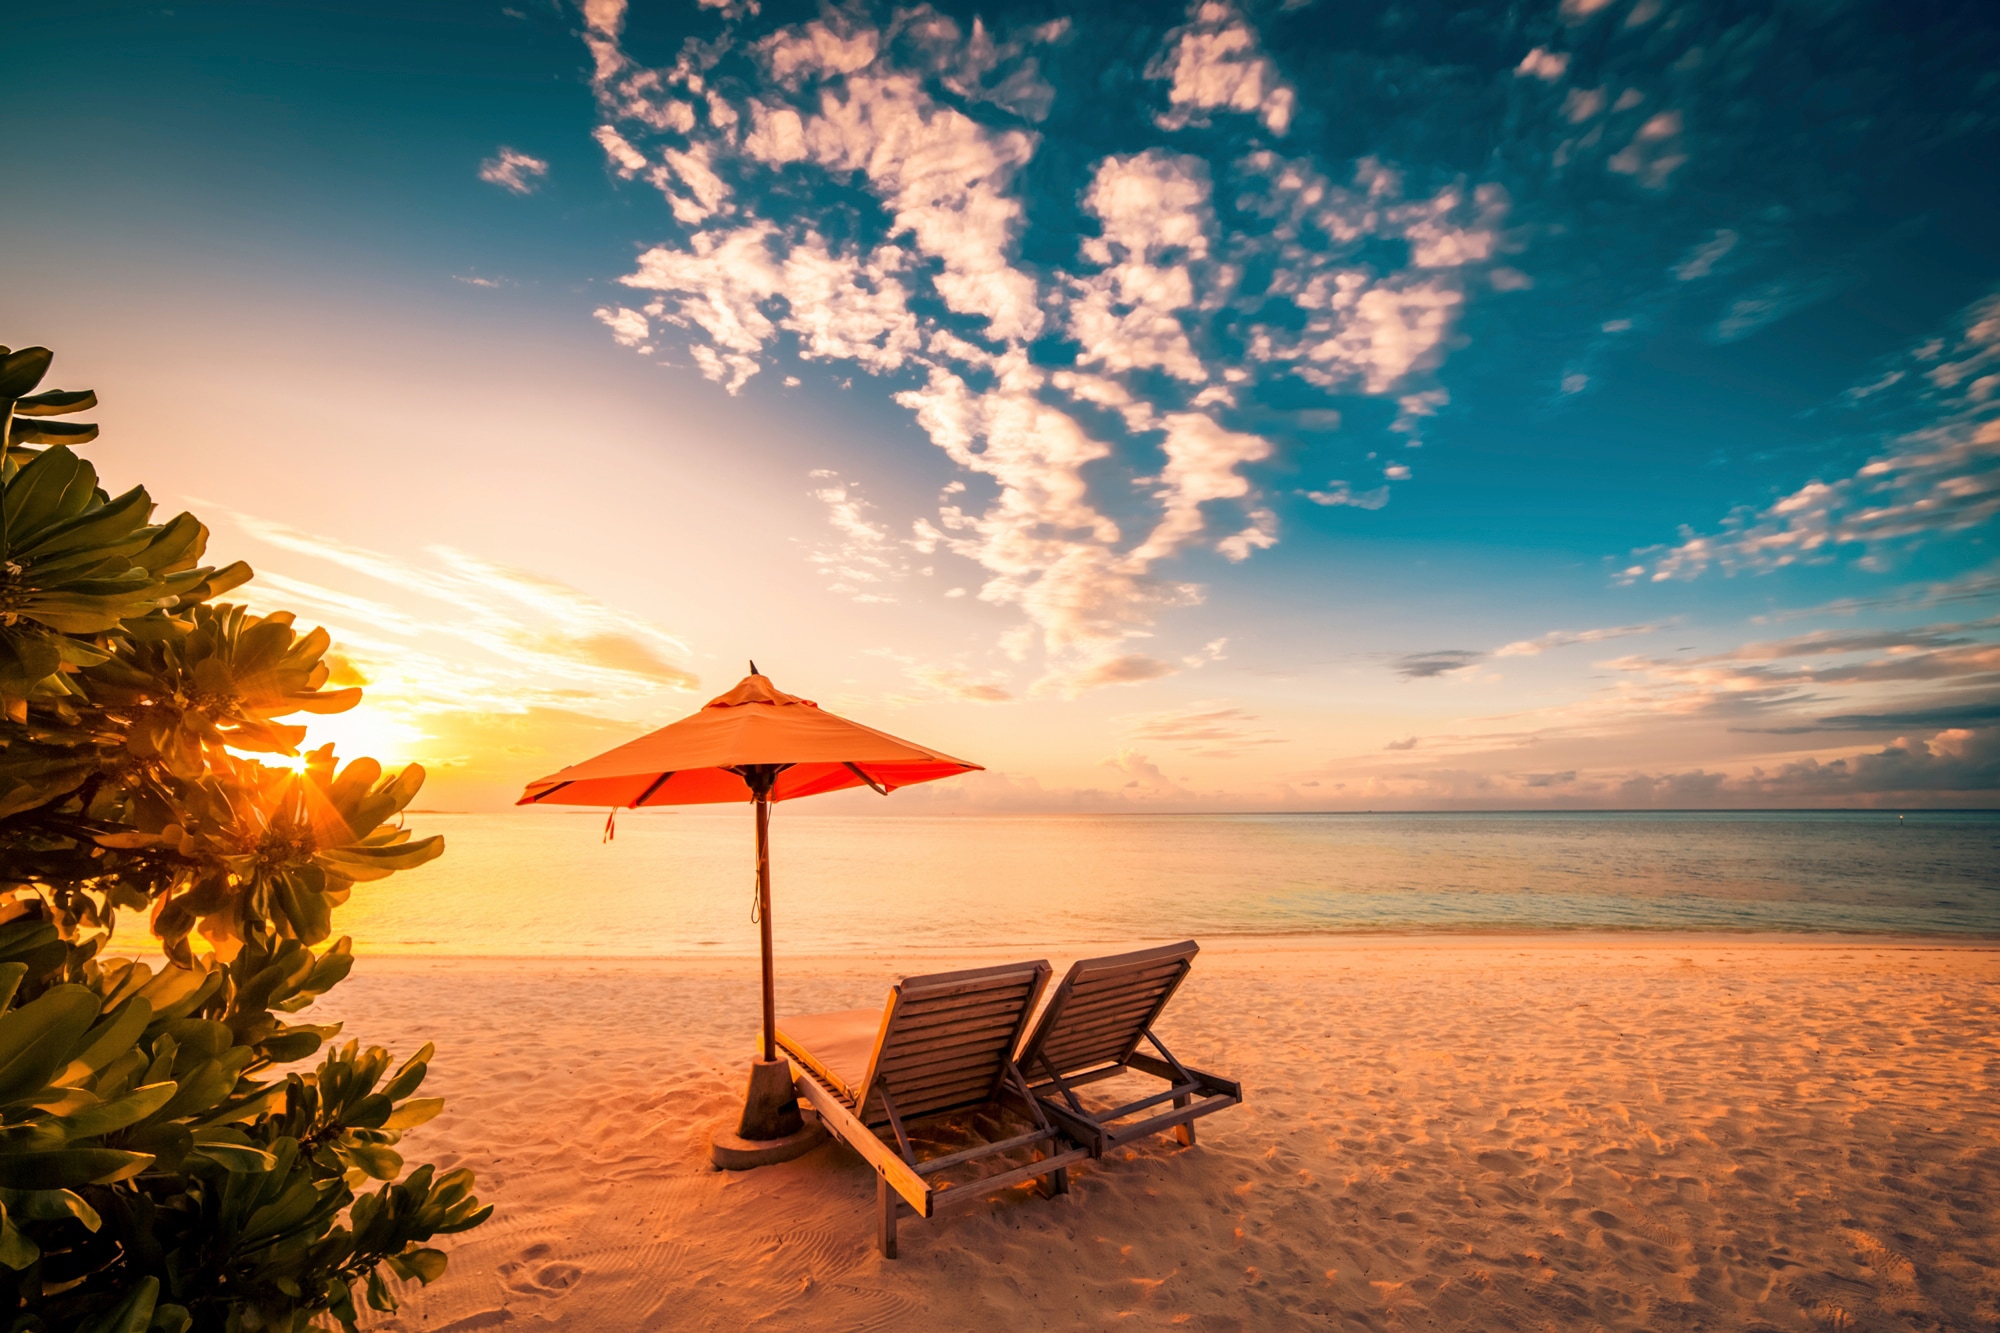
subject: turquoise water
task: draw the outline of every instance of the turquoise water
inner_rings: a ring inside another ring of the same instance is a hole
[[[955,817],[814,815],[781,805],[773,816],[774,934],[786,952],[846,952],[893,946],[1021,946],[1292,933],[1578,930],[1830,931],[2000,937],[2000,812],[1937,813],[1827,812]],[[751,812],[733,808],[620,814],[615,841],[602,842],[602,814],[545,811],[411,817],[414,830],[446,836],[448,854],[423,869],[357,888],[336,922],[361,948],[380,952],[518,956],[754,954]]]

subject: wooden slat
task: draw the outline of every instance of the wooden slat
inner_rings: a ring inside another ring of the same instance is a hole
[[[1163,983],[1150,984],[1080,995],[1074,994],[1065,1000],[1061,1014],[1088,1013],[1135,1003],[1157,1003],[1171,992],[1173,986]]]
[[[1004,1058],[988,1050],[948,1054],[880,1071],[878,1081],[886,1078],[892,1095],[900,1095],[903,1090],[917,1088],[943,1077],[971,1073],[981,1073],[990,1080],[999,1076]]]
[[[1066,1011],[1060,1015],[1054,1031],[1048,1034],[1050,1039],[1059,1038],[1069,1033],[1099,1031],[1115,1029],[1127,1031],[1148,1026],[1159,1008],[1159,995],[1115,1005],[1105,1005],[1079,1012]]]
[[[1198,1118],[1240,1104],[1240,1099],[1224,1095],[1195,1101],[1186,1107],[1173,1109],[1134,1125],[1106,1128],[1106,1146],[1116,1146],[1150,1136],[1170,1128],[1191,1123]]]
[[[1081,960],[1072,967],[1071,975],[1079,980],[1129,971],[1165,963],[1180,962],[1190,963],[1199,950],[1194,941],[1190,940],[1171,945],[1160,946],[1123,955],[1091,960]]]
[[[951,1087],[942,1087],[924,1094],[911,1102],[911,1118],[931,1118],[956,1110],[975,1107],[991,1100],[993,1088],[991,1082],[975,1081]]]
[[[951,1022],[896,1024],[889,1035],[891,1042],[898,1046],[957,1039],[995,1039],[995,1034],[1003,1034],[1015,1030],[1019,1024],[1020,1009],[1016,1008]]]
[[[907,978],[898,984],[899,991],[911,1000],[938,1000],[1011,988],[1028,989],[1034,986],[1038,977],[1046,975],[1046,963],[1031,967],[1012,967],[995,971],[991,974],[948,985],[935,985],[918,978]]]
[[[865,1158],[921,1216],[931,1217],[932,1188],[867,1126],[862,1123],[839,1097],[814,1078],[801,1081],[801,1089],[826,1126]]]
[[[908,1105],[910,1115],[930,1114],[936,1107],[947,1104],[957,1104],[970,1098],[976,1100],[990,1094],[997,1080],[992,1073],[974,1071],[955,1075],[906,1089],[895,1098],[900,1106]]]
[[[1116,1047],[1127,1046],[1144,1033],[1146,1014],[1121,1022],[1109,1022],[1060,1031],[1042,1044],[1040,1053],[1053,1058],[1053,1052],[1065,1048],[1096,1045],[1109,1042]]]
[[[932,1196],[934,1208],[939,1210],[976,1204],[996,1193],[1022,1181],[1053,1174],[1057,1170],[1086,1159],[1090,1154],[1081,1148],[1066,1151],[1012,1170],[935,1191]]]
[[[1186,964],[1176,961],[1171,963],[1079,977],[1070,987],[1072,993],[1079,994],[1095,993],[1107,989],[1131,988],[1158,982],[1167,982],[1177,978],[1187,971]]]
[[[966,1051],[981,1051],[1001,1062],[1012,1054],[1013,1027],[992,1027],[971,1033],[952,1033],[908,1041],[897,1038],[876,1059],[876,1069],[897,1069],[914,1061],[927,1061]]]
[[[1094,1063],[1108,1059],[1122,1060],[1132,1048],[1144,1029],[1127,1027],[1066,1034],[1059,1039],[1042,1044],[1040,1055],[1047,1058],[1060,1070],[1076,1067],[1082,1059]]]
[[[987,1144],[983,1144],[939,1157],[923,1160],[916,1169],[920,1175],[929,1176],[963,1163],[1008,1152],[1040,1142],[1053,1140],[1055,1131],[1038,1129],[1019,1136]]]
[[[907,1027],[912,1030],[922,1030],[1001,1019],[1012,1021],[1025,1008],[1022,996],[1009,999],[1000,999],[984,1005],[951,1010],[898,1009],[898,1028]]]

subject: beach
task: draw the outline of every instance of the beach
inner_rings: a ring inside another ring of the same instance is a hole
[[[831,1143],[794,1162],[738,1174],[708,1166],[706,1133],[734,1116],[755,1044],[757,968],[746,958],[585,959],[370,957],[312,1015],[403,1056],[427,1039],[439,1046],[424,1093],[450,1099],[442,1116],[405,1137],[408,1160],[472,1167],[495,1218],[453,1243],[449,1274],[369,1326],[387,1330],[765,1328],[1971,1329],[2000,1325],[2000,946],[1932,939],[1635,933],[1212,939],[1159,1027],[1177,1057],[1243,1082],[1246,1103],[1203,1120],[1193,1149],[1164,1136],[1074,1170],[1066,1199],[1018,1189],[931,1222],[906,1218],[896,1262],[874,1248],[874,1176],[849,1149]],[[874,1005],[897,977],[1022,957],[956,948],[778,957],[779,1013]],[[1079,951],[1046,948],[1059,976]]]

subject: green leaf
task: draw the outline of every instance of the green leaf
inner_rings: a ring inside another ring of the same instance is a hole
[[[4,1205],[0,1205],[0,1263],[17,1272],[28,1267],[40,1258],[41,1252],[39,1246],[15,1226],[12,1218]]]
[[[400,1155],[385,1145],[365,1144],[353,1144],[344,1150],[343,1155],[371,1178],[384,1181],[393,1181],[401,1172],[403,1160]]]
[[[0,628],[0,693],[26,695],[35,684],[58,671],[63,657],[53,634],[43,626],[31,625]]]
[[[398,1301],[383,1279],[379,1268],[370,1270],[367,1279],[367,1303],[373,1309],[384,1312],[394,1312],[399,1308]]]
[[[204,1157],[216,1162],[229,1172],[239,1174],[253,1174],[271,1171],[276,1167],[276,1160],[270,1153],[253,1147],[225,1142],[197,1142],[189,1155]]]
[[[38,1190],[69,1189],[127,1179],[144,1170],[155,1159],[149,1154],[94,1148],[32,1152],[0,1153],[0,1187]]]
[[[22,397],[14,404],[17,416],[37,416],[58,415],[87,410],[97,406],[97,398],[93,391],[47,391]]]
[[[15,419],[9,432],[9,443],[14,445],[25,444],[41,444],[46,445],[83,443],[95,439],[100,432],[96,424],[74,423],[25,417]]]
[[[99,1319],[84,1326],[78,1333],[146,1333],[153,1320],[160,1289],[158,1278],[149,1276],[141,1279],[118,1305]]]
[[[45,375],[52,361],[52,352],[44,347],[32,346],[16,350],[0,357],[0,399],[17,399],[27,396]]]
[[[168,1102],[177,1090],[177,1085],[170,1081],[140,1086],[122,1096],[74,1114],[66,1119],[65,1128],[72,1140],[101,1135],[127,1128],[146,1119]]]
[[[402,1103],[383,1122],[382,1128],[400,1131],[419,1126],[436,1117],[443,1109],[445,1102],[443,1098],[416,1098]]]
[[[426,1285],[443,1276],[447,1269],[448,1257],[443,1251],[427,1247],[411,1249],[396,1257],[405,1277],[414,1277]]]
[[[47,1085],[52,1075],[69,1063],[73,1048],[98,1012],[99,999],[82,985],[58,985],[23,1007],[0,1017],[0,1105]]]

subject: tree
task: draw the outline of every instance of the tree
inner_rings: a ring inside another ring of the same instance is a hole
[[[405,1170],[395,1144],[443,1105],[418,1096],[432,1047],[393,1068],[384,1049],[325,1045],[339,1030],[296,1018],[352,969],[349,940],[332,937],[332,914],[357,884],[422,864],[443,853],[441,837],[413,838],[399,818],[424,781],[418,764],[388,776],[369,758],[338,765],[330,745],[303,752],[306,728],[282,719],[353,708],[359,689],[327,689],[326,632],[299,633],[289,612],[260,615],[214,600],[252,577],[247,564],[203,565],[209,530],[186,512],[159,524],[143,487],[112,497],[77,450],[97,428],[60,419],[96,405],[91,392],[36,392],[52,360],[46,348],[0,349],[0,1021],[0,1320],[11,1330],[195,1333],[306,1329],[324,1315],[352,1328],[357,1284],[374,1309],[396,1308],[390,1278],[431,1282],[445,1271],[445,1255],[425,1242],[484,1222],[469,1171]],[[167,965],[103,956],[122,920],[145,920]],[[320,1054],[310,1073],[284,1068]]]

